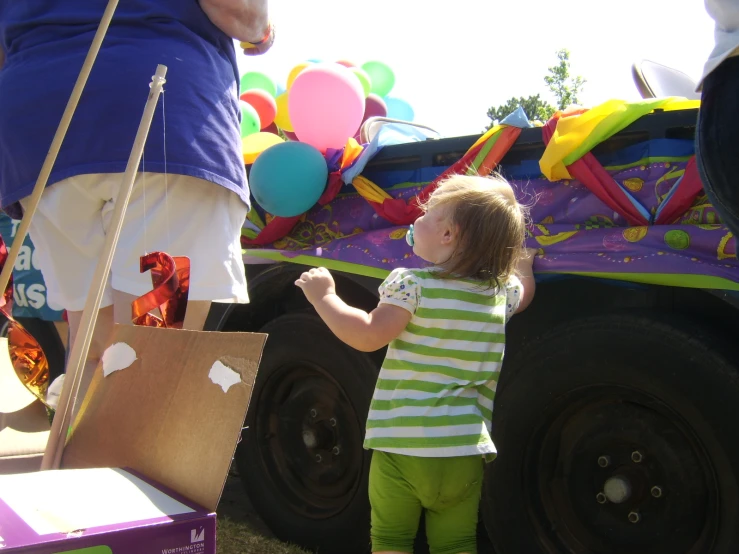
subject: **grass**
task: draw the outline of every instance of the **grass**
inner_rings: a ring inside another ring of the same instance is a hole
[[[263,536],[256,531],[247,523],[234,521],[227,516],[219,516],[217,523],[217,554],[310,554],[306,551],[296,546],[287,544],[277,540]]]

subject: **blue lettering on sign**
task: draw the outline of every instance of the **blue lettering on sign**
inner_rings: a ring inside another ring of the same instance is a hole
[[[45,282],[37,264],[34,246],[29,236],[27,236],[21,248],[13,270],[13,284],[14,292],[13,313],[14,317],[24,317],[37,318],[50,321],[62,321],[62,312],[50,308],[47,303]],[[20,222],[12,219],[3,212],[0,212],[0,234],[5,242],[9,250]]]

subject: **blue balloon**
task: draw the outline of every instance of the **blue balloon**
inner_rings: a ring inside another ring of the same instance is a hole
[[[414,112],[409,103],[399,98],[387,96],[383,98],[387,107],[387,117],[394,119],[411,122],[414,118]]]
[[[294,142],[284,142],[268,148],[259,155],[252,166],[249,177],[249,185],[256,202],[267,212],[275,216],[290,217],[301,215],[314,206],[323,193],[328,179],[328,169],[326,161],[318,149],[306,143]]]
[[[278,96],[286,92],[286,90],[285,86],[280,83],[276,83],[276,95]]]

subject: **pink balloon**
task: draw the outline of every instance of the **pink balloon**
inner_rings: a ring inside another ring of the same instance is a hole
[[[267,92],[261,89],[250,89],[240,95],[240,99],[251,105],[256,111],[259,116],[261,124],[263,129],[267,128],[274,120],[277,112],[277,107],[274,97]]]
[[[339,149],[344,147],[348,138],[354,135],[362,122],[365,106],[364,92],[361,83],[354,73],[346,68],[334,63],[313,65],[303,70],[294,81],[288,99],[289,116],[295,133],[300,141],[311,145],[325,153],[327,148]]]
[[[387,117],[387,107],[385,101],[379,96],[373,93],[370,93],[365,100],[365,108],[362,123],[371,117]]]

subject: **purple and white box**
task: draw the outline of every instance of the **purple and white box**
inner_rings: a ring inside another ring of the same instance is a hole
[[[174,492],[123,469],[97,468],[93,469],[72,469],[0,476],[0,554],[216,554],[216,514],[193,504]]]

